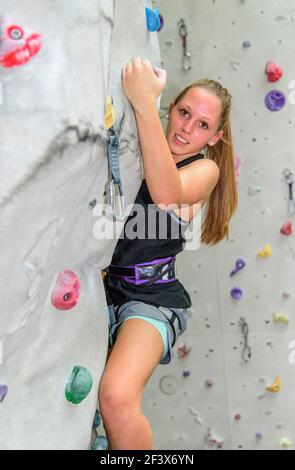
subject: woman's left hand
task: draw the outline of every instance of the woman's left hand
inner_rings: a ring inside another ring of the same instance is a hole
[[[142,59],[137,57],[123,66],[122,75],[122,80],[124,91],[135,112],[140,109],[147,103],[156,104],[156,100],[161,94],[166,85],[166,72],[163,70],[156,67],[152,67],[151,63],[146,59]]]

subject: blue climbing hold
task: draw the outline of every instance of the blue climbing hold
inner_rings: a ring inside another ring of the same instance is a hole
[[[95,429],[100,426],[101,420],[101,416],[98,410],[96,410],[96,411],[93,423],[92,428]]]
[[[108,442],[105,436],[101,435],[96,438],[91,448],[93,450],[108,450]]]
[[[161,22],[159,14],[159,10],[158,8],[152,9],[148,7],[145,7],[146,16],[146,20],[147,26],[148,31],[152,32],[156,32],[160,29],[161,25]]]

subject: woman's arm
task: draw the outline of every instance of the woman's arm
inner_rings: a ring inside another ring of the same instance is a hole
[[[151,197],[155,204],[164,204],[166,205],[175,204],[180,200],[182,188],[180,176],[170,151],[161,123],[156,105],[152,100],[146,100],[143,98],[140,109],[135,112],[137,126],[146,181]]]

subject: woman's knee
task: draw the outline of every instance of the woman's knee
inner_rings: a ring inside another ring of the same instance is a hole
[[[119,379],[115,380],[105,380],[102,378],[99,389],[99,402],[101,411],[103,414],[114,415],[123,414],[124,412],[128,413],[133,409],[140,404],[140,396],[136,396],[136,394],[132,393],[131,386],[128,390],[120,383]]]

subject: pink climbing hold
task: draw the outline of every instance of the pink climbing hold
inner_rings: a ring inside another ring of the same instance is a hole
[[[283,225],[280,230],[280,232],[284,235],[291,235],[292,233],[292,223],[289,221],[284,224]]]
[[[60,273],[57,280],[56,285],[51,295],[51,300],[54,307],[61,310],[67,310],[73,308],[77,303],[79,299],[80,291],[80,281],[77,275],[73,271],[65,270]]]
[[[283,73],[282,69],[277,66],[278,65],[271,61],[268,61],[266,65],[265,72],[266,75],[269,82],[275,82],[279,80],[283,74]]]
[[[19,66],[26,63],[41,50],[41,36],[38,34],[19,25],[5,17],[0,16],[0,65],[7,67]]]

